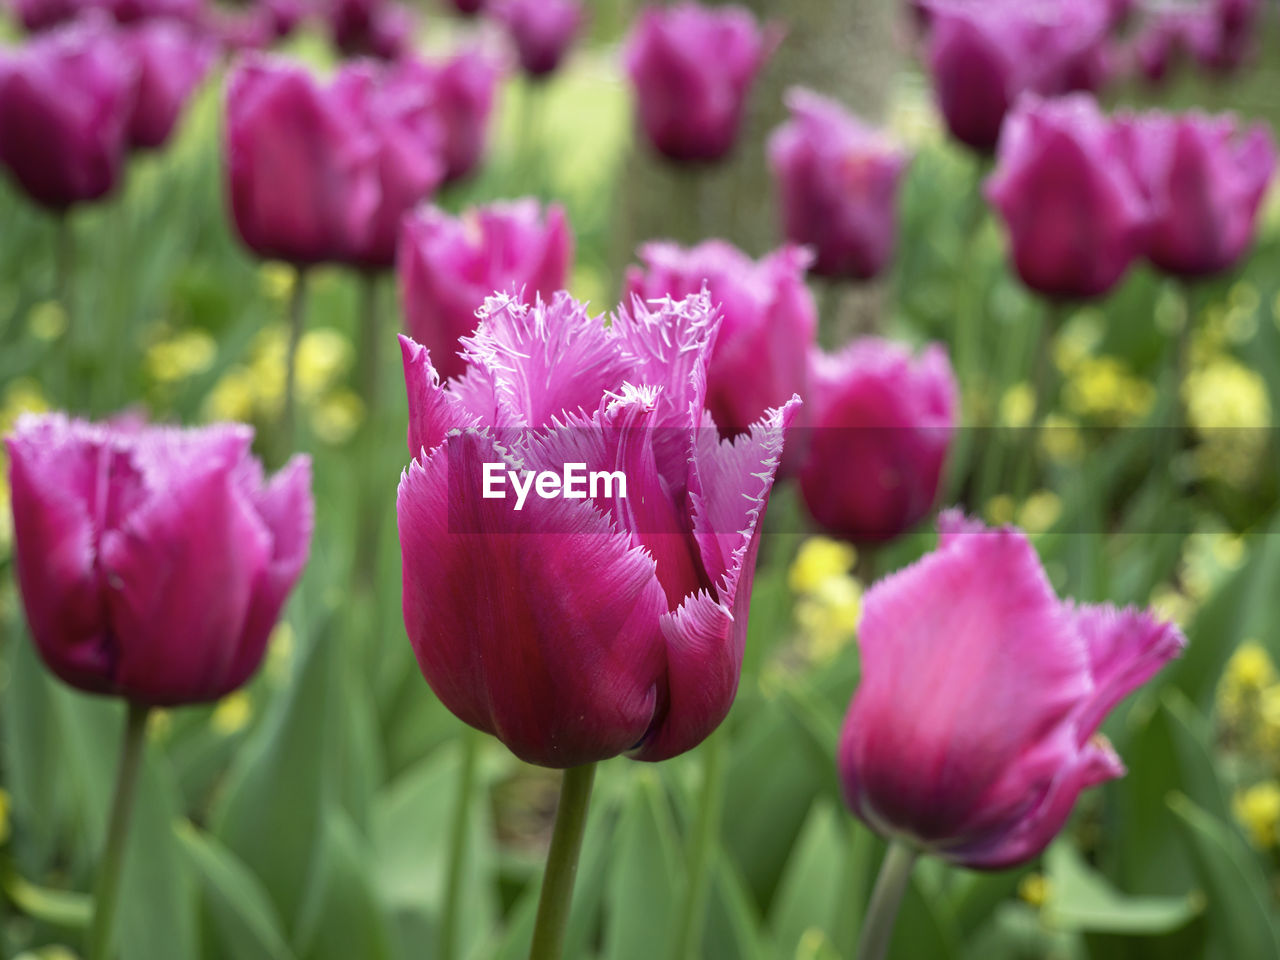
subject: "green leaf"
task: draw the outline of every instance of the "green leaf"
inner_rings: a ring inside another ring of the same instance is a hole
[[[1049,898],[1041,914],[1044,922],[1058,929],[1095,933],[1133,934],[1150,935],[1167,933],[1185,925],[1203,910],[1203,898],[1195,893],[1180,897],[1129,896],[1119,892],[1084,862],[1071,844],[1060,839],[1050,847],[1045,856],[1045,868],[1049,883]]]
[[[201,833],[184,820],[174,828],[179,847],[196,876],[201,890],[207,929],[213,946],[211,955],[217,957],[234,957],[238,960],[292,960],[293,955],[270,897],[260,882],[235,855],[210,834]]]
[[[74,891],[56,890],[32,884],[22,877],[6,863],[0,870],[0,886],[6,897],[24,913],[34,919],[62,929],[87,929],[92,913],[92,898],[87,894]]]
[[[316,869],[318,882],[312,885],[300,918],[297,939],[299,957],[303,960],[388,960],[392,955],[390,914],[378,899],[370,869],[372,851],[344,812],[335,811],[326,819],[321,858]]]
[[[809,930],[831,931],[838,916],[853,905],[839,903],[841,888],[839,881],[845,870],[847,832],[843,830],[837,812],[830,802],[819,800],[813,807],[785,868],[769,917],[769,928],[780,955],[789,956],[795,952]]]
[[[777,955],[770,941],[761,930],[761,919],[740,876],[736,872],[729,858],[721,851],[716,860],[704,937],[705,960],[770,960]]]
[[[603,956],[609,960],[650,960],[667,956],[677,911],[676,891],[683,885],[674,879],[684,876],[684,863],[679,854],[676,830],[664,795],[654,774],[642,768],[632,772],[633,788],[623,808],[618,828],[612,873],[607,883],[605,898],[606,918]]]

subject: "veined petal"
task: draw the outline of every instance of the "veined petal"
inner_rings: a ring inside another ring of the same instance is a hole
[[[416,457],[420,452],[433,450],[442,443],[451,429],[476,425],[477,417],[462,405],[450,390],[445,389],[431,361],[428,350],[402,334],[399,338],[401,347],[409,410],[408,444],[411,456]]]

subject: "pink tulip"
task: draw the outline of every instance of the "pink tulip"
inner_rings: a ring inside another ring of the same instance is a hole
[[[329,24],[335,46],[347,57],[371,57],[384,60],[398,60],[411,52],[416,20],[411,9],[393,0],[331,0],[328,15]]]
[[[637,297],[645,301],[692,296],[705,288],[723,316],[720,331],[710,360],[705,405],[726,438],[743,433],[770,408],[784,405],[793,394],[806,395],[806,371],[808,352],[816,340],[817,309],[804,281],[810,256],[799,248],[787,247],[756,261],[725,241],[711,240],[687,250],[670,243],[649,243],[640,250],[645,268],[631,267],[626,275],[626,300]]]
[[[446,132],[444,152],[446,183],[457,182],[469,176],[481,162],[487,149],[490,125],[500,74],[492,60],[479,51],[463,50],[433,67],[436,92],[436,110]]]
[[[859,817],[881,835],[898,837],[925,852],[973,869],[999,869],[1027,861],[1044,849],[1064,825],[1081,790],[1122,775],[1125,768],[1098,728],[1111,710],[1183,649],[1185,641],[1178,629],[1144,611],[1058,600],[1028,539],[1014,528],[990,531],[953,513],[941,517],[942,538],[934,553],[874,585],[866,595],[858,634],[862,677],[844,724],[837,759],[848,802]]]
[[[1071,298],[1100,296],[1112,288],[1145,248],[1151,212],[1126,162],[1125,134],[1101,114],[1092,98],[1082,94],[1049,101],[1026,95],[1010,117],[1001,141],[996,168],[985,189],[1008,228],[1015,266],[1025,285],[1046,296]]]
[[[812,351],[809,375],[808,447],[800,474],[801,494],[816,523],[833,534],[855,541],[881,541],[895,538],[922,520],[934,507],[958,414],[958,385],[943,348],[929,346],[916,361],[904,346],[875,338],[857,340],[835,355]]]
[[[139,24],[125,34],[125,44],[138,64],[138,86],[129,131],[131,145],[137,148],[158,148],[167,141],[187,100],[203,80],[212,64],[217,51],[214,43],[207,35],[197,34],[189,28],[172,21],[156,20]]]
[[[88,18],[38,36],[12,52],[0,53],[0,160],[31,199],[53,210],[64,210],[74,204],[98,199],[113,190],[123,171],[138,70],[115,28],[101,18]]]
[[[1107,0],[929,0],[927,57],[940,107],[952,136],[977,150],[987,152],[995,148],[1006,113],[1024,91],[1053,96],[1077,90],[1097,90],[1108,74],[1108,51],[1106,41],[1113,13]]]
[[[526,73],[535,78],[547,76],[556,70],[582,27],[585,13],[579,0],[497,0],[493,7],[493,14],[505,27],[513,42],[522,68]]]
[[[781,36],[774,28],[762,30],[749,10],[731,5],[710,7],[682,1],[669,7],[645,7],[626,40],[624,64],[635,90],[640,127],[655,150],[672,161],[718,161],[728,153],[739,135],[749,88]]]
[[[910,157],[885,134],[868,126],[832,100],[800,88],[792,88],[785,97],[792,118],[773,133],[768,144],[769,162],[779,189],[786,235],[793,243],[809,245],[816,253],[813,271],[823,276],[865,279],[879,274],[890,262],[897,239],[897,190]]]
[[[1254,239],[1259,209],[1277,167],[1276,143],[1266,126],[1258,124],[1243,131],[1234,115],[1209,116],[1195,113],[1177,115],[1152,112],[1121,121],[1136,176],[1150,203],[1153,221],[1146,253],[1153,264],[1167,272],[1191,277],[1217,273],[1232,267],[1244,256]]]
[[[155,20],[166,20],[177,21],[193,25],[199,22],[203,15],[204,7],[204,0],[99,0],[102,6],[110,12],[120,24],[129,24]]]
[[[413,461],[401,480],[398,502],[406,626],[424,675],[444,704],[464,721],[499,738],[525,762],[567,768],[625,753],[639,760],[659,760],[687,751],[709,735],[724,718],[736,694],[760,525],[788,424],[800,400],[768,412],[746,437],[723,442],[703,413],[703,382],[719,319],[706,295],[617,311],[609,326],[562,293],[533,307],[508,297],[491,298],[466,349],[471,369],[463,379],[443,386],[424,349],[403,338]],[[623,472],[627,488],[586,490],[587,498],[530,496],[525,503],[481,496],[484,465],[562,472],[566,463],[582,463],[587,471]]]
[[[484,10],[487,4],[488,0],[447,0],[447,5],[451,7],[455,12],[463,16],[475,16]]]
[[[532,198],[478,208],[454,218],[434,207],[423,208],[404,218],[398,264],[400,291],[409,334],[431,350],[434,368],[444,377],[461,376],[467,364],[459,354],[459,338],[470,334],[477,325],[476,313],[495,292],[522,293],[530,299],[537,295],[548,299],[565,284],[573,255],[573,237],[562,208],[553,205],[544,212]]]
[[[1177,4],[1179,5],[1155,8],[1145,19],[1132,44],[1132,50],[1136,67],[1149,82],[1158,84],[1164,81],[1172,70],[1195,52],[1210,48],[1216,44],[1216,29],[1200,5]]]
[[[72,20],[92,6],[97,7],[100,3],[89,4],[81,0],[10,0],[9,7],[24,29],[30,32],[43,31]]]
[[[215,700],[243,684],[260,664],[273,625],[307,558],[313,521],[309,460],[298,456],[268,483],[250,452],[251,430],[236,424],[190,430],[132,425],[96,425],[53,414],[22,417],[7,440],[18,579],[31,633],[44,662],[62,681],[87,692],[117,695],[145,705],[172,705]]]

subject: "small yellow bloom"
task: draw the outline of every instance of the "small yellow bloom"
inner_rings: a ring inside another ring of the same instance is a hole
[[[227,371],[216,383],[206,398],[204,408],[206,419],[213,420],[249,421],[254,419],[257,396],[252,373],[247,368],[238,366]]]
[[[818,592],[826,580],[845,576],[852,570],[857,558],[856,549],[848,543],[816,535],[803,542],[788,572],[788,582],[793,592],[800,594],[809,594]]]
[[[51,300],[34,304],[28,313],[27,326],[30,334],[37,339],[48,342],[56,340],[64,334],[68,325],[68,317],[61,303]]]
[[[1064,400],[1069,411],[1078,416],[1087,417],[1118,425],[1130,423],[1140,419],[1149,411],[1155,398],[1155,389],[1151,384],[1132,375],[1121,360],[1113,356],[1087,357],[1075,367],[1065,385]]]
[[[239,690],[228,695],[219,701],[211,716],[210,723],[215,730],[226,737],[241,731],[251,719],[253,710],[250,698],[246,692]]]
[[[317,403],[311,414],[311,423],[313,431],[322,442],[332,445],[340,445],[348,441],[357,431],[364,419],[365,413],[363,401],[353,392],[345,389],[333,392]]]
[[[984,514],[988,522],[993,525],[1000,526],[1011,524],[1015,521],[1017,504],[1010,494],[998,494],[989,499],[984,509]]]
[[[1017,524],[1027,532],[1032,534],[1043,533],[1052,528],[1061,515],[1062,505],[1060,497],[1052,490],[1042,490],[1031,494],[1017,510]]]
[[[999,406],[999,417],[1002,425],[1012,428],[1024,428],[1030,424],[1035,413],[1035,391],[1032,385],[1024,381],[1011,385],[1004,393]]]
[[[1246,428],[1265,429],[1271,425],[1270,403],[1265,381],[1260,374],[1229,357],[1220,356],[1201,369],[1191,372],[1183,386],[1183,395],[1188,407],[1188,416],[1192,426],[1201,432],[1219,428],[1242,429]]]
[[[1079,311],[1066,322],[1053,342],[1054,363],[1063,374],[1070,374],[1082,363],[1088,359],[1101,341],[1106,326],[1101,315],[1097,310],[1088,309]]]
[[[148,351],[145,360],[148,372],[153,380],[162,384],[173,384],[207,371],[217,358],[217,342],[206,332],[198,329],[179,332],[175,337],[155,343]]]
[[[1033,872],[1025,875],[1020,879],[1017,890],[1019,898],[1034,907],[1039,908],[1044,906],[1051,894],[1051,883],[1043,874]]]
[[[829,661],[855,636],[861,613],[862,587],[857,579],[848,575],[825,578],[816,591],[806,594],[796,603],[794,616],[802,632],[806,654],[809,660],[820,663]]]
[[[1049,459],[1060,464],[1076,464],[1082,459],[1085,449],[1084,438],[1076,420],[1056,413],[1050,413],[1045,418],[1039,433],[1041,448]]]
[[[1264,781],[1236,794],[1233,804],[1235,816],[1245,828],[1250,839],[1259,849],[1268,849],[1276,845],[1277,837],[1277,827],[1280,823],[1280,785],[1273,781]]]
[[[282,681],[287,678],[293,659],[296,643],[295,633],[287,621],[279,621],[269,637],[265,669],[266,674],[273,680]]]
[[[354,350],[349,340],[333,328],[322,328],[306,332],[300,340],[296,360],[296,381],[300,394],[305,397],[314,397],[320,394],[346,372],[352,360]]]
[[[1171,621],[1185,629],[1189,626],[1197,608],[1195,601],[1169,584],[1156,586],[1150,597],[1150,605],[1154,613],[1161,619]]]
[[[1245,641],[1238,647],[1229,660],[1225,672],[1225,681],[1238,689],[1257,692],[1275,681],[1275,668],[1268,651],[1255,641]]]
[[[269,262],[263,264],[259,270],[259,279],[262,290],[267,297],[277,302],[283,302],[289,298],[292,292],[296,277],[296,272],[293,268],[281,263]]]

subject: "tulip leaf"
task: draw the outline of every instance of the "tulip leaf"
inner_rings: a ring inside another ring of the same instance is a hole
[[[747,890],[728,857],[721,851],[716,861],[708,910],[704,940],[704,960],[768,960],[777,955],[770,941],[761,931],[761,920]]]
[[[784,870],[769,916],[769,928],[780,955],[792,956],[811,930],[833,931],[838,916],[855,905],[839,902],[841,887],[840,879],[846,870],[847,831],[843,830],[838,814],[831,802],[819,800],[813,807]]]
[[[1280,957],[1280,940],[1269,909],[1270,897],[1268,882],[1259,862],[1247,849],[1239,834],[1181,794],[1174,794],[1167,801],[1182,826],[1207,887],[1208,908],[1207,915],[1215,940],[1229,946],[1228,955],[1235,957]]]
[[[1203,900],[1197,893],[1179,897],[1159,896],[1128,896],[1114,889],[1109,882],[1087,865],[1069,842],[1060,839],[1050,847],[1045,856],[1045,869],[1049,884],[1049,896],[1042,913],[1044,922],[1057,929],[1096,933],[1129,934],[1162,934],[1181,928],[1203,910]]]
[[[32,883],[20,876],[8,863],[0,867],[0,887],[6,898],[31,918],[61,929],[87,929],[92,911],[92,899],[87,893],[46,888]]]
[[[616,837],[613,869],[606,886],[606,918],[603,956],[608,960],[647,960],[667,956],[671,948],[670,938],[676,920],[678,881],[685,871],[670,810],[656,776],[648,769],[632,771],[632,789],[622,811]]]
[[[309,888],[308,899],[303,905],[296,939],[301,960],[388,960],[392,956],[390,915],[378,899],[370,869],[372,858],[368,844],[345,813],[335,810],[326,820],[316,872],[319,881]]]
[[[290,960],[293,956],[271,900],[261,883],[235,855],[210,834],[201,833],[188,823],[182,821],[174,828],[180,848],[196,875],[201,890],[207,930],[211,945],[208,955],[234,957],[238,960]]]

